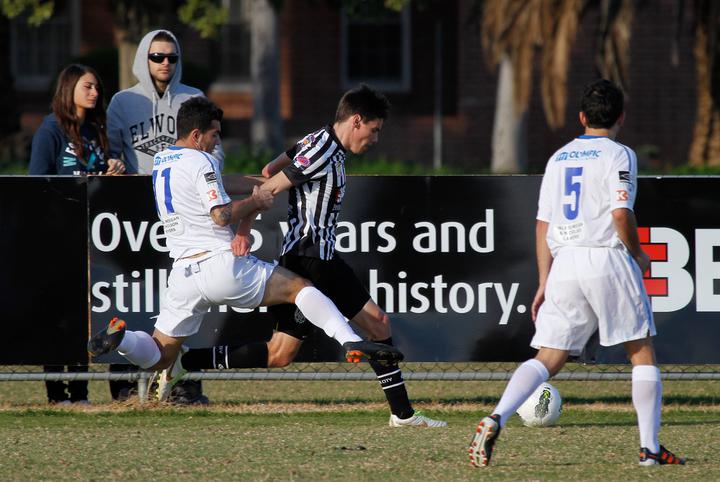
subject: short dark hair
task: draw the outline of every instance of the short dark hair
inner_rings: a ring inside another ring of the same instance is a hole
[[[387,119],[390,104],[387,98],[381,93],[364,84],[360,84],[359,86],[348,91],[341,98],[338,105],[335,118],[335,122],[342,122],[353,115],[360,114],[364,123],[376,119]]]
[[[604,79],[599,79],[586,85],[583,94],[581,102],[581,110],[586,116],[588,127],[595,128],[612,128],[624,111],[624,96],[622,90],[608,80]]]
[[[201,96],[195,96],[182,103],[177,115],[177,131],[178,139],[183,139],[187,137],[193,129],[198,129],[203,133],[208,131],[211,127],[213,119],[222,122],[223,111],[212,102],[206,98]]]
[[[163,41],[175,44],[175,45],[177,49],[177,44],[175,39],[173,37],[169,32],[170,31],[161,30],[152,38],[151,43],[157,41]]]

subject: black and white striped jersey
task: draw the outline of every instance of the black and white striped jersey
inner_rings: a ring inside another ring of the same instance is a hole
[[[285,236],[281,254],[291,254],[319,258],[325,260],[333,259],[335,243],[335,231],[345,191],[346,180],[345,165],[346,151],[332,129],[329,125],[306,136],[286,153],[294,162],[283,170],[293,185],[289,192],[288,221],[288,230]]]

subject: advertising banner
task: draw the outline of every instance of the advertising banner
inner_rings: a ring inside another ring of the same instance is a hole
[[[350,177],[336,247],[392,319],[394,340],[411,361],[519,361],[533,354],[528,344],[534,329],[528,312],[537,285],[534,252],[534,219],[539,176],[492,177]],[[96,332],[114,316],[125,318],[131,329],[152,330],[171,265],[155,210],[149,177],[1,177],[4,267],[0,280],[7,304],[2,317],[7,342],[0,354],[0,364],[70,364],[86,362],[85,345],[89,330]],[[683,178],[641,178],[636,208],[641,242],[653,261],[645,279],[659,333],[655,342],[661,363],[720,363],[716,346],[720,331],[720,238],[718,178]],[[192,347],[239,343],[271,337],[274,320],[262,309],[244,313],[220,306],[209,313],[200,333],[188,341]],[[253,253],[268,261],[278,256],[285,225],[286,197],[282,196],[255,224]],[[305,343],[299,360],[337,360],[342,356],[338,345],[318,332]],[[597,350],[591,343],[585,357],[602,362],[622,362],[626,358],[621,348]],[[98,359],[123,363],[120,356]]]
[[[534,236],[539,176],[369,177],[350,177],[337,235],[337,249],[392,319],[393,339],[410,361],[521,361],[534,354],[528,344],[534,330],[529,311],[537,285]],[[720,363],[720,355],[714,350],[720,306],[720,237],[718,179],[712,178],[641,178],[636,208],[642,244],[653,261],[645,282],[651,297],[659,335],[655,341],[660,363]],[[89,208],[91,331],[101,329],[113,315],[125,318],[130,328],[151,331],[171,265],[154,205],[150,177],[88,178]],[[189,340],[189,345],[239,344],[252,339],[269,339],[274,322],[263,308],[245,313],[221,307],[210,311],[200,333]],[[255,222],[253,254],[268,261],[277,257],[286,228],[286,197],[279,197],[274,207]],[[340,360],[339,346],[320,333],[305,342],[299,361]],[[601,362],[624,362],[623,349],[596,349],[592,342],[585,356]],[[101,357],[100,361],[121,362],[121,357]]]
[[[2,348],[0,352],[0,364],[87,364],[88,358],[85,346],[88,335],[88,287],[87,202],[85,180],[77,177],[41,177],[1,176],[0,181],[0,222],[3,232],[0,238],[0,252],[3,258],[0,273],[0,289],[3,294],[3,309],[0,315],[2,327]]]

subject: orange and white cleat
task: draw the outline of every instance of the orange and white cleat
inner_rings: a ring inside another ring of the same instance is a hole
[[[485,467],[489,465],[495,443],[501,430],[500,416],[496,414],[482,419],[478,426],[469,446],[468,451],[471,464],[476,467]]]
[[[390,365],[395,364],[403,360],[404,356],[398,349],[390,345],[368,341],[359,341],[355,342],[347,342],[342,345],[346,352],[346,358],[349,363],[358,363],[362,360],[375,361],[384,365]]]
[[[683,457],[678,457],[661,445],[659,453],[655,454],[651,452],[646,448],[644,447],[640,449],[639,460],[639,464],[643,466],[656,465],[685,465],[687,460]]]

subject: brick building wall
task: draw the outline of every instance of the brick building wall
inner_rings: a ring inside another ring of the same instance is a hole
[[[469,21],[473,0],[432,2],[426,10],[413,3],[411,15],[411,87],[409,92],[388,92],[393,107],[378,144],[366,155],[406,161],[431,166],[433,158],[433,113],[436,21],[441,21],[443,29],[443,161],[445,165],[472,171],[489,168],[497,79],[496,73],[486,67],[480,43],[479,26]],[[685,164],[691,139],[695,114],[695,69],[694,65],[692,12],[687,12],[680,29],[677,67],[670,62],[675,26],[674,0],[659,0],[644,4],[636,12],[632,30],[627,121],[619,139],[640,152],[656,151],[659,164]],[[341,81],[341,14],[330,3],[285,0],[280,15],[281,107],[287,144],[332,120],[338,99],[344,90]],[[528,113],[528,171],[540,172],[548,156],[558,147],[580,132],[577,116],[577,100],[584,84],[597,76],[594,57],[599,13],[591,8],[583,18],[573,45],[570,71],[568,77],[568,99],[565,126],[554,132],[547,127],[542,107],[538,69],[536,65],[532,95]],[[252,114],[252,95],[249,90],[211,91],[208,95],[226,111],[223,136],[236,144],[249,142],[249,120]],[[108,0],[83,2],[81,53],[93,48],[112,45],[115,36]],[[200,39],[196,33],[178,23],[166,26],[180,36],[186,60],[211,70],[216,68],[217,42]],[[22,98],[26,118],[40,119],[47,111],[47,92]]]

